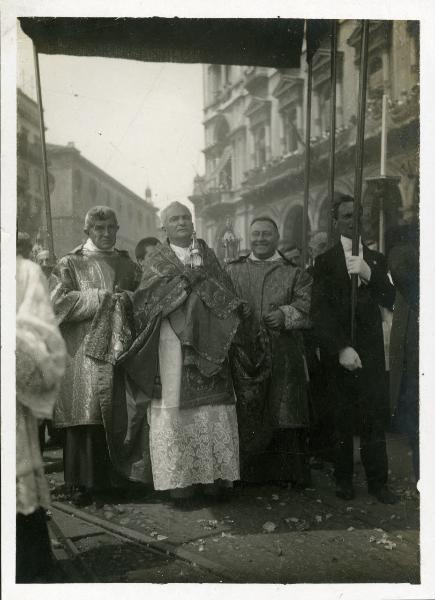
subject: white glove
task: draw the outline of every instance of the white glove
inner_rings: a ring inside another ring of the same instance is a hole
[[[363,280],[367,282],[370,281],[371,274],[371,270],[369,266],[362,257],[358,256],[346,256],[346,262],[347,268],[349,275],[355,274],[359,276]]]
[[[339,353],[339,362],[342,367],[349,371],[353,371],[359,368],[362,368],[362,364],[359,356],[357,352],[353,348],[349,346],[342,349]]]

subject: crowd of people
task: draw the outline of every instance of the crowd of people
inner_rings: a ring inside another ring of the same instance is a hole
[[[176,201],[161,212],[165,241],[145,237],[136,247],[136,262],[115,246],[119,225],[114,210],[103,206],[92,207],[85,218],[86,241],[56,262],[49,277],[50,300],[43,272],[25,257],[26,251],[17,243],[17,402],[17,526],[17,580],[28,571],[30,545],[18,546],[18,538],[27,539],[25,527],[44,527],[46,533],[37,537],[48,544],[43,515],[48,499],[43,479],[41,454],[38,446],[37,419],[51,418],[62,439],[65,491],[76,506],[105,502],[112,490],[127,491],[133,486],[167,492],[175,506],[185,506],[199,496],[215,501],[230,499],[235,486],[270,483],[299,490],[311,486],[311,467],[325,460],[334,462],[337,498],[353,499],[353,435],[358,435],[368,492],[380,502],[394,504],[398,499],[388,485],[388,460],[385,433],[393,413],[409,437],[418,480],[418,241],[404,228],[391,243],[390,261],[360,241],[358,256],[352,254],[354,198],[341,194],[334,204],[334,223],[340,239],[328,250],[326,236],[319,234],[312,240],[313,258],[310,268],[302,268],[295,249],[279,252],[279,228],[272,218],[260,215],[250,223],[250,253],[222,266],[204,241],[196,238],[190,210]],[[386,371],[382,310],[392,311],[395,306],[390,352],[391,378]],[[358,279],[352,331],[352,278]]]

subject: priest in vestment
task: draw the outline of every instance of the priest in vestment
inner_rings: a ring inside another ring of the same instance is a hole
[[[310,326],[309,314],[311,297],[311,276],[294,266],[277,251],[279,235],[276,223],[268,217],[258,217],[251,223],[250,230],[251,253],[229,264],[227,270],[232,280],[237,294],[245,303],[245,316],[232,349],[232,365],[237,398],[237,407],[240,441],[241,481],[256,483],[274,483],[284,487],[290,484],[297,488],[307,487],[310,483],[307,441],[309,423],[307,393],[307,378],[302,331]]]
[[[156,490],[170,490],[173,500],[185,502],[198,489],[213,495],[227,492],[233,481],[239,479],[239,455],[237,421],[234,395],[228,363],[228,352],[239,323],[238,310],[241,303],[234,293],[230,280],[221,268],[213,251],[201,240],[195,239],[191,213],[186,206],[177,202],[168,206],[162,213],[163,227],[167,235],[167,241],[156,247],[147,257],[139,287],[134,295],[134,315],[137,337],[123,362],[130,377],[149,401],[148,416],[150,431],[150,451],[154,486]]]
[[[112,487],[120,475],[131,478],[132,456],[126,456],[123,444],[128,435],[129,418],[127,408],[124,376],[115,372],[115,364],[119,355],[128,348],[134,338],[130,294],[137,286],[141,272],[126,251],[115,249],[118,226],[116,215],[111,208],[96,205],[86,214],[84,231],[88,236],[87,241],[59,260],[50,279],[51,298],[59,325],[67,346],[68,355],[66,372],[55,408],[54,427],[64,429],[64,449],[63,454],[65,483],[75,502],[84,505]],[[143,419],[146,414],[142,406]]]

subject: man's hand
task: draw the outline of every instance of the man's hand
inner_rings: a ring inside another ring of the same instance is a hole
[[[358,256],[350,256],[346,258],[346,262],[347,268],[349,275],[358,275],[362,279],[366,281],[370,281],[371,274],[371,270],[369,266],[362,257]]]
[[[251,308],[247,302],[243,301],[239,308],[240,314],[243,319],[245,319],[249,318],[252,312]]]
[[[279,309],[269,313],[264,317],[264,321],[267,326],[272,329],[283,329],[285,322],[285,317],[283,312]]]
[[[348,347],[342,349],[339,353],[339,362],[342,367],[349,371],[353,371],[359,368],[362,368],[362,364],[359,356],[357,352],[352,347],[348,346]]]

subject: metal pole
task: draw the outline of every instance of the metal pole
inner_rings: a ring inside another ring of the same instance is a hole
[[[328,192],[328,219],[327,223],[328,247],[332,246],[332,237],[333,233],[332,228],[332,215],[334,196],[335,170],[335,152],[336,130],[336,92],[337,70],[337,21],[332,19],[331,26],[331,81],[330,104],[330,144],[329,167]]]
[[[386,177],[386,168],[387,146],[387,122],[388,100],[388,96],[383,93],[382,112],[381,143],[381,152],[380,175],[382,177]],[[380,199],[379,214],[379,236],[378,249],[381,253],[385,253],[385,222],[384,201],[383,194]]]
[[[38,53],[35,44],[33,44],[33,50],[35,67],[36,83],[37,96],[39,112],[40,133],[41,141],[43,176],[43,185],[45,209],[47,230],[48,241],[49,259],[50,265],[53,265],[55,260],[53,238],[51,211],[49,185],[48,168],[46,148],[45,131],[42,100],[40,74]]]
[[[302,268],[305,268],[307,263],[308,243],[308,216],[309,194],[310,162],[310,158],[311,116],[312,83],[312,56],[307,60],[308,66],[307,87],[306,110],[305,137],[305,162],[304,185],[304,199],[302,221]]]
[[[357,126],[356,154],[355,165],[354,196],[353,225],[352,255],[358,256],[359,252],[359,241],[360,233],[359,228],[362,190],[363,172],[364,146],[365,117],[366,101],[367,79],[368,50],[369,34],[369,20],[362,20],[360,67]],[[354,344],[356,331],[355,324],[355,315],[358,285],[358,275],[352,275],[351,317],[351,339]]]

